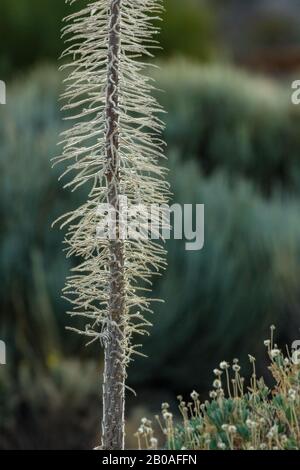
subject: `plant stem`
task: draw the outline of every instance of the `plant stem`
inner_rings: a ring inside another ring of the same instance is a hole
[[[120,162],[119,157],[119,66],[120,44],[120,12],[122,0],[110,0],[109,22],[110,21],[108,49],[108,67],[106,103],[106,120],[107,124],[106,137],[106,153],[108,169],[106,174],[108,190],[108,203],[115,210],[116,218],[116,238],[110,241],[110,265],[109,317],[107,327],[107,339],[105,343],[105,362],[103,395],[102,449],[107,450],[124,450],[124,426],[125,390],[125,365],[124,361],[125,355],[124,332],[125,298],[124,253],[124,241],[119,238],[119,231]]]

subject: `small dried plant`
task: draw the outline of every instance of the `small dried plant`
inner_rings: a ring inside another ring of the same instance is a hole
[[[84,331],[74,330],[88,337],[90,342],[99,341],[105,349],[105,363],[103,395],[102,449],[124,449],[124,405],[126,370],[128,364],[139,345],[133,342],[133,334],[145,335],[150,322],[144,315],[152,310],[147,291],[151,286],[151,276],[165,267],[164,250],[160,242],[146,237],[124,238],[121,232],[120,197],[126,196],[129,207],[137,204],[146,207],[167,202],[168,186],[164,179],[165,171],[159,164],[164,148],[159,135],[164,125],[157,115],[163,111],[152,95],[153,83],[144,72],[149,63],[143,63],[142,57],[152,57],[150,50],[157,47],[154,36],[158,31],[155,25],[162,8],[162,0],[96,0],[87,3],[85,8],[66,17],[63,35],[69,45],[62,57],[71,61],[62,67],[69,71],[63,96],[65,107],[74,123],[63,135],[62,143],[64,147],[62,155],[55,159],[55,163],[63,162],[66,166],[64,174],[73,176],[64,186],[75,190],[84,186],[89,188],[88,198],[82,206],[64,216],[61,220],[61,227],[68,226],[67,243],[67,256],[75,256],[81,259],[68,280],[64,294],[73,304],[74,308],[70,315],[83,317],[87,322]],[[99,211],[99,204],[108,204],[116,210],[115,236],[108,239],[97,237],[97,227],[103,223],[104,214]],[[72,4],[78,0],[66,0]]]
[[[160,446],[172,450],[186,449],[191,450],[300,450],[300,364],[293,360],[288,350],[286,354],[279,350],[273,339],[274,327],[271,327],[271,338],[265,342],[270,363],[269,369],[274,379],[275,383],[271,390],[267,387],[263,378],[258,379],[256,374],[255,359],[252,355],[249,359],[253,370],[249,386],[245,387],[245,381],[241,374],[241,368],[237,359],[231,365],[225,361],[221,362],[218,369],[214,369],[213,389],[210,393],[210,400],[201,402],[198,392],[192,392],[190,401],[185,402],[182,396],[178,396],[181,419],[176,418],[171,412],[167,403],[162,404],[162,416],[156,416],[156,423],[159,427],[163,438]],[[141,425],[136,435],[140,448],[155,449],[159,446],[159,440],[156,436],[155,427],[150,420],[143,418]]]

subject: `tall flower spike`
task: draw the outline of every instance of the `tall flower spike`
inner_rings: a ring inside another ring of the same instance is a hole
[[[152,81],[143,73],[149,64],[141,62],[143,56],[153,57],[149,50],[158,46],[153,38],[157,31],[152,20],[157,20],[162,8],[162,0],[97,0],[88,4],[83,10],[68,16],[62,33],[69,45],[62,57],[71,57],[70,64],[66,64],[61,68],[69,71],[63,96],[66,104],[63,109],[68,111],[75,123],[62,134],[63,154],[55,159],[55,163],[64,162],[67,167],[62,175],[71,174],[72,178],[65,186],[75,190],[84,185],[90,189],[88,199],[82,206],[61,218],[61,227],[68,226],[66,239],[68,256],[74,255],[80,258],[79,263],[67,281],[64,294],[73,304],[72,316],[80,316],[86,319],[85,331],[74,330],[88,337],[90,342],[99,340],[104,347],[105,361],[103,393],[102,449],[124,449],[124,413],[126,368],[138,345],[134,345],[133,334],[146,334],[149,321],[144,318],[145,313],[151,312],[151,304],[144,285],[151,284],[151,276],[165,267],[165,252],[159,241],[144,237],[125,238],[121,232],[120,196],[126,196],[129,208],[137,204],[146,206],[145,221],[151,204],[166,204],[169,195],[168,184],[164,181],[165,169],[158,165],[163,155],[164,144],[159,135],[164,125],[157,115],[163,111],[152,95],[153,87]],[[107,203],[114,208],[116,216],[116,236],[109,239],[97,237],[97,228],[103,221],[103,215],[99,211],[100,205]],[[78,0],[67,0],[72,4]]]

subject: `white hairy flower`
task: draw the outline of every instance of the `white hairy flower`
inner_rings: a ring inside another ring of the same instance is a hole
[[[199,397],[199,394],[195,391],[194,390],[191,394],[191,398],[196,401]]]
[[[220,369],[225,370],[229,368],[229,364],[225,361],[222,361],[219,366],[220,366]]]
[[[251,429],[255,429],[257,427],[257,423],[254,421],[250,419],[247,419],[246,421],[246,425]]]
[[[154,449],[157,449],[158,444],[158,440],[156,438],[152,437],[150,440],[151,447]]]
[[[295,389],[289,389],[288,394],[288,395],[290,399],[290,400],[295,401],[297,396],[297,393]]]
[[[237,430],[236,426],[232,425],[230,425],[229,424],[228,429],[229,434],[234,434],[238,431]]]
[[[221,450],[225,450],[226,448],[226,447],[225,443],[221,442],[218,442],[217,447]]]
[[[215,388],[221,388],[222,384],[220,380],[216,379],[215,381],[214,379],[213,386]]]
[[[274,358],[278,357],[280,354],[280,350],[275,348],[271,350],[270,353],[271,357]]]
[[[268,433],[267,432],[267,436],[269,439],[273,439],[276,435],[277,437],[278,431],[278,427],[277,425],[273,425],[270,429]]]

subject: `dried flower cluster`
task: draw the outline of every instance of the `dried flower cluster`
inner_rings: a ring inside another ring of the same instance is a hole
[[[182,396],[178,396],[181,419],[176,420],[169,411],[169,404],[162,404],[162,417],[156,416],[163,439],[161,445],[169,449],[176,450],[184,449],[195,450],[300,450],[300,364],[295,363],[288,352],[286,356],[274,343],[273,336],[274,327],[271,327],[271,339],[265,341],[270,361],[269,368],[275,381],[275,385],[271,391],[262,379],[256,377],[255,360],[254,356],[248,356],[253,369],[249,386],[245,388],[245,379],[239,374],[241,370],[238,359],[234,360],[232,366],[223,360],[214,372],[215,378],[210,396],[211,400],[201,402],[199,396],[195,391],[191,393],[191,401],[185,402]],[[148,420],[146,428],[140,428],[137,433],[140,448],[148,447],[149,435],[153,444],[155,437],[154,426]]]

